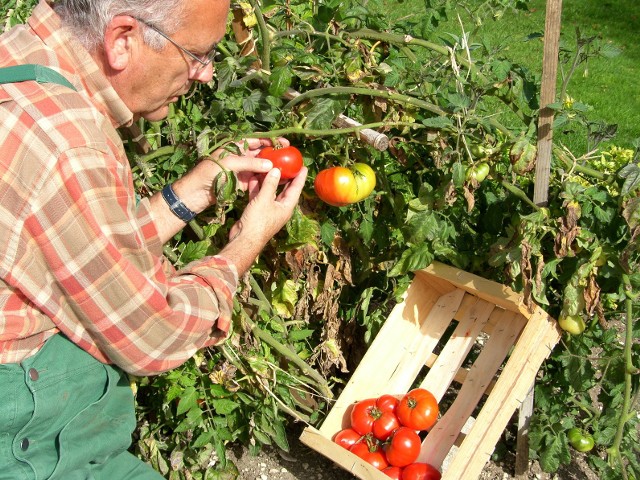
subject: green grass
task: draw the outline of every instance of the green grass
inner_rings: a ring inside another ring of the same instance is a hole
[[[613,58],[601,56],[590,58],[586,64],[580,65],[572,77],[566,93],[577,101],[590,105],[594,109],[588,114],[589,120],[618,125],[617,135],[610,141],[620,146],[630,147],[634,139],[640,138],[640,86],[637,80],[640,73],[640,45],[637,34],[640,29],[640,9],[636,0],[564,0],[562,12],[561,46],[575,50],[577,27],[583,36],[600,36],[601,43],[620,50],[620,54]],[[462,23],[453,17],[439,26],[437,34],[445,39],[448,33],[461,34],[462,24],[468,33],[472,31],[471,43],[487,39],[493,44],[507,45],[505,56],[515,63],[519,63],[540,76],[542,71],[543,38],[527,41],[529,34],[545,32],[546,0],[530,0],[528,10],[515,13],[507,13],[497,20],[486,21],[474,32],[474,26],[464,11],[460,11]],[[424,9],[422,0],[406,0],[402,2],[385,2],[396,19],[419,15]],[[566,138],[559,132],[557,138],[572,145],[580,145],[579,151],[587,147],[584,132]],[[484,5],[483,0],[469,0],[469,4]],[[559,73],[558,84],[562,81],[563,68]]]

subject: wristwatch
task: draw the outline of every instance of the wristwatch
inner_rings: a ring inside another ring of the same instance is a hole
[[[167,203],[172,212],[180,219],[186,223],[193,219],[196,215],[196,213],[187,208],[181,200],[176,194],[173,189],[172,184],[168,184],[163,187],[161,192],[164,199]]]

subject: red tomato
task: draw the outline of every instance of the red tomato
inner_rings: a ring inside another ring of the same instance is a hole
[[[415,430],[430,430],[437,421],[439,410],[437,401],[433,394],[426,389],[416,388],[404,395],[395,411],[401,424]]]
[[[353,407],[350,416],[351,428],[362,435],[366,435],[372,433],[378,440],[385,440],[400,424],[393,410],[393,405],[387,398],[383,398],[378,406],[378,399],[370,398],[356,403]]]
[[[350,424],[352,429],[362,435],[368,434],[372,432],[374,417],[370,412],[374,409],[376,400],[373,398],[362,400],[356,403],[353,407],[350,416]]]
[[[381,471],[383,472],[382,473],[395,480],[401,480],[402,478],[402,468],[395,466],[390,466]]]
[[[421,440],[419,436],[415,431],[408,427],[401,427],[394,431],[390,438],[389,442],[385,446],[385,453],[389,464],[393,466],[404,467],[416,461],[420,452],[421,446]]]
[[[428,464],[424,463],[414,463],[404,467],[402,474],[402,480],[441,480],[441,473],[434,467]]]
[[[368,165],[361,163],[356,163],[350,168],[337,166],[322,170],[317,174],[314,183],[314,189],[319,198],[329,205],[336,206],[345,206],[363,200],[372,193],[376,183],[375,172]]]
[[[301,152],[295,147],[290,146],[279,148],[269,147],[264,147],[258,155],[258,158],[262,158],[270,160],[273,164],[273,168],[278,168],[281,172],[281,179],[290,179],[295,177],[300,171],[303,165],[303,160]]]
[[[389,411],[395,413],[396,408],[399,402],[398,398],[392,395],[386,394],[379,396],[375,404],[381,411],[385,412]]]
[[[372,432],[375,438],[383,441],[387,439],[396,429],[400,427],[400,423],[396,416],[393,412],[387,411],[389,412],[382,412],[378,418],[374,420],[372,427]]]
[[[350,428],[346,428],[337,433],[334,437],[334,442],[343,447],[348,449],[357,442],[361,440],[362,436],[354,430]]]
[[[369,441],[368,439],[354,444],[350,449],[350,451],[379,470],[382,470],[389,466],[383,451],[380,447],[378,443],[374,441]]]

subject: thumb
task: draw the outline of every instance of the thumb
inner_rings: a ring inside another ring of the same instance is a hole
[[[278,187],[281,174],[280,169],[274,168],[268,172],[263,181],[259,192],[257,196],[259,198],[268,198],[272,200],[275,198],[276,192]]]

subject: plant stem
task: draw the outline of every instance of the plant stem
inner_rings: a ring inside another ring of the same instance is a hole
[[[628,478],[625,465],[621,458],[620,449],[626,424],[631,418],[630,412],[631,408],[632,375],[637,374],[637,369],[633,366],[632,356],[633,334],[633,304],[631,299],[628,295],[625,301],[626,311],[626,323],[624,350],[624,362],[625,366],[624,377],[624,388],[623,401],[613,444],[607,450],[610,460],[618,462],[625,480]],[[625,292],[632,292],[632,286],[628,275],[623,273],[623,280]]]
[[[537,205],[528,197],[524,191],[512,184],[504,180],[500,182],[507,190],[530,206],[535,210],[540,210],[541,207]]]
[[[269,32],[264,18],[257,0],[250,0],[257,20],[259,35],[262,40],[262,48],[260,58],[262,69],[268,72],[270,71],[270,56],[271,44],[269,36]]]
[[[295,126],[276,130],[271,130],[268,132],[255,132],[243,134],[246,138],[270,138],[289,135],[303,135],[313,137],[317,137],[337,135],[341,135],[347,133],[356,133],[364,129],[371,128],[373,129],[382,127],[399,126],[418,128],[426,128],[425,126],[417,123],[407,122],[375,122],[352,127],[325,129],[309,129]]]
[[[168,245],[163,246],[163,254],[173,263],[177,262],[178,261],[178,257]]]
[[[250,318],[245,310],[241,308],[242,320],[249,326],[251,333],[255,334],[258,338],[266,343],[284,357],[291,361],[295,365],[305,374],[309,376],[316,384],[319,389],[321,394],[327,398],[333,398],[333,394],[325,379],[305,362],[293,351],[286,346],[280,343],[267,332],[259,328]]]
[[[160,157],[170,155],[174,153],[179,149],[184,147],[177,145],[166,145],[168,146],[163,146],[156,149],[144,155],[140,155],[140,161],[144,162],[148,162]]]
[[[325,87],[317,89],[309,90],[290,100],[282,109],[290,109],[295,105],[307,99],[319,96],[353,94],[364,95],[389,99],[401,103],[409,104],[426,110],[441,116],[446,116],[450,114],[436,105],[417,98],[391,91],[386,91],[369,88],[359,87],[350,87],[343,86],[339,87]]]

